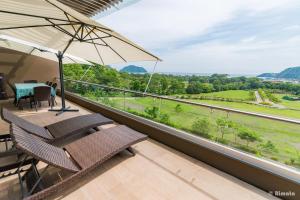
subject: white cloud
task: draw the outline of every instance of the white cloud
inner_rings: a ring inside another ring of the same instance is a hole
[[[251,36],[253,37],[250,37],[242,39],[242,42],[245,43],[253,42],[256,38],[256,36]]]
[[[211,1],[193,0],[178,1],[170,0],[141,0],[141,1],[126,8],[101,19],[99,21],[111,27],[148,48],[160,48],[160,46],[169,44],[177,40],[194,36],[197,36],[218,24],[232,19],[239,10],[246,10],[254,12],[265,11],[277,7],[282,6],[294,1],[295,0],[225,0],[209,0]]]
[[[295,58],[287,55],[291,62],[276,61],[269,55],[271,52],[277,55],[274,49],[274,41],[264,40],[260,41],[258,36],[246,36],[238,42],[230,45],[225,43],[211,42],[204,44],[199,44],[189,47],[183,47],[179,49],[174,49],[177,45],[194,37],[201,38],[201,35],[207,34],[212,29],[218,26],[235,19],[238,14],[242,13],[246,13],[250,16],[255,16],[260,13],[266,13],[275,9],[285,9],[299,2],[296,0],[208,0],[187,0],[183,1],[167,0],[142,0],[137,3],[125,8],[99,20],[99,22],[108,26],[149,50],[155,50],[160,49],[159,56],[165,61],[159,67],[160,71],[178,71],[205,72],[222,72],[240,71],[244,70],[241,66],[245,66],[246,63],[245,71],[252,71],[254,73],[259,70],[258,66],[275,65],[277,66],[282,65],[292,64],[296,62]],[[224,30],[221,34],[229,33],[233,30]],[[267,48],[269,52],[264,52]],[[251,52],[257,50],[257,53]],[[279,55],[278,59],[283,57]],[[250,52],[247,55],[246,51]],[[276,46],[284,44],[281,43]]]
[[[168,52],[165,56],[165,61],[159,65],[161,71],[168,72],[182,72],[217,73],[240,74],[256,74],[264,72],[279,72],[284,68],[290,66],[295,66],[299,65],[300,61],[298,54],[299,50],[300,40],[294,40],[275,43],[268,41],[256,41],[245,43],[241,41],[241,42],[233,44],[214,42],[203,44],[198,44],[182,49]]]

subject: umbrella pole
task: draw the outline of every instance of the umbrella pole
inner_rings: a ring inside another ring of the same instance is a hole
[[[65,102],[64,78],[63,71],[63,60],[62,62],[63,56],[63,54],[60,50],[57,55],[59,66],[60,82],[61,97],[62,107],[59,109],[49,109],[49,111],[52,111],[59,112],[55,115],[59,115],[65,112],[77,112],[80,110],[76,109],[70,109],[70,107],[66,107]]]

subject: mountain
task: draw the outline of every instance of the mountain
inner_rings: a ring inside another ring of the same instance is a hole
[[[127,66],[121,69],[120,72],[133,73],[138,73],[136,74],[142,73],[140,74],[144,73],[148,73],[147,72],[143,67],[139,67],[134,65],[130,65],[128,66]]]
[[[264,73],[257,76],[257,77],[272,78],[289,79],[300,79],[300,66],[296,66],[298,67],[291,67],[286,69],[279,73]]]
[[[300,79],[300,66],[296,67],[294,67],[288,68],[281,72],[277,75],[277,78],[294,79]]]
[[[279,73],[264,73],[259,75],[256,77],[269,78],[276,78],[278,74]]]

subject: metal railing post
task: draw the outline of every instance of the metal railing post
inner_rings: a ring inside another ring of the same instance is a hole
[[[127,92],[123,91],[123,106],[124,112],[126,109],[126,93]]]

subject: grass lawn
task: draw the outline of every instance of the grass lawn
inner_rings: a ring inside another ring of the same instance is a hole
[[[284,117],[287,118],[296,119],[300,120],[300,109],[299,111],[297,110],[281,109],[268,107],[257,105],[243,103],[237,102],[216,101],[214,100],[190,100],[192,101],[202,103],[219,106],[229,108],[252,112],[266,114],[274,116]],[[292,102],[295,104],[298,102],[296,102]],[[297,103],[299,103],[300,105],[300,102]]]
[[[277,150],[268,152],[262,150],[256,155],[259,156],[271,159],[275,159],[283,163],[288,163],[291,159],[295,159],[297,161],[293,165],[300,168],[300,134],[299,136],[300,125],[285,123],[261,118],[230,113],[228,116],[230,120],[235,122],[256,132],[260,136],[261,141],[250,144],[251,149],[258,149],[260,144],[264,143],[270,140],[275,146]],[[216,120],[221,117],[228,117],[226,112],[214,110],[212,113],[210,109],[202,107],[184,104],[179,103],[167,100],[160,100],[148,97],[127,97],[124,106],[124,98],[112,97],[110,100],[110,105],[119,109],[139,113],[145,115],[144,108],[156,106],[156,107],[160,108],[160,114],[167,114],[171,123],[177,128],[188,131],[192,131],[192,125],[197,119],[206,118],[211,122],[211,129],[210,133],[213,137],[213,140],[221,136],[219,130],[217,129]],[[300,112],[295,111],[294,115],[292,115],[290,109],[288,112],[280,111],[276,111],[279,109],[274,109],[240,103],[209,101],[201,101],[201,102],[244,110],[255,112],[262,112],[264,113],[299,118],[300,120]],[[238,138],[234,132],[228,132],[224,138],[226,144],[238,148],[242,146],[245,146],[246,142]],[[181,105],[182,111],[180,112],[176,112],[175,107],[179,104]]]
[[[242,100],[248,100],[249,98],[249,91],[241,90],[227,90],[229,91],[224,91],[208,93],[203,93],[199,95],[194,95],[197,96],[205,96],[209,97],[226,98]]]

